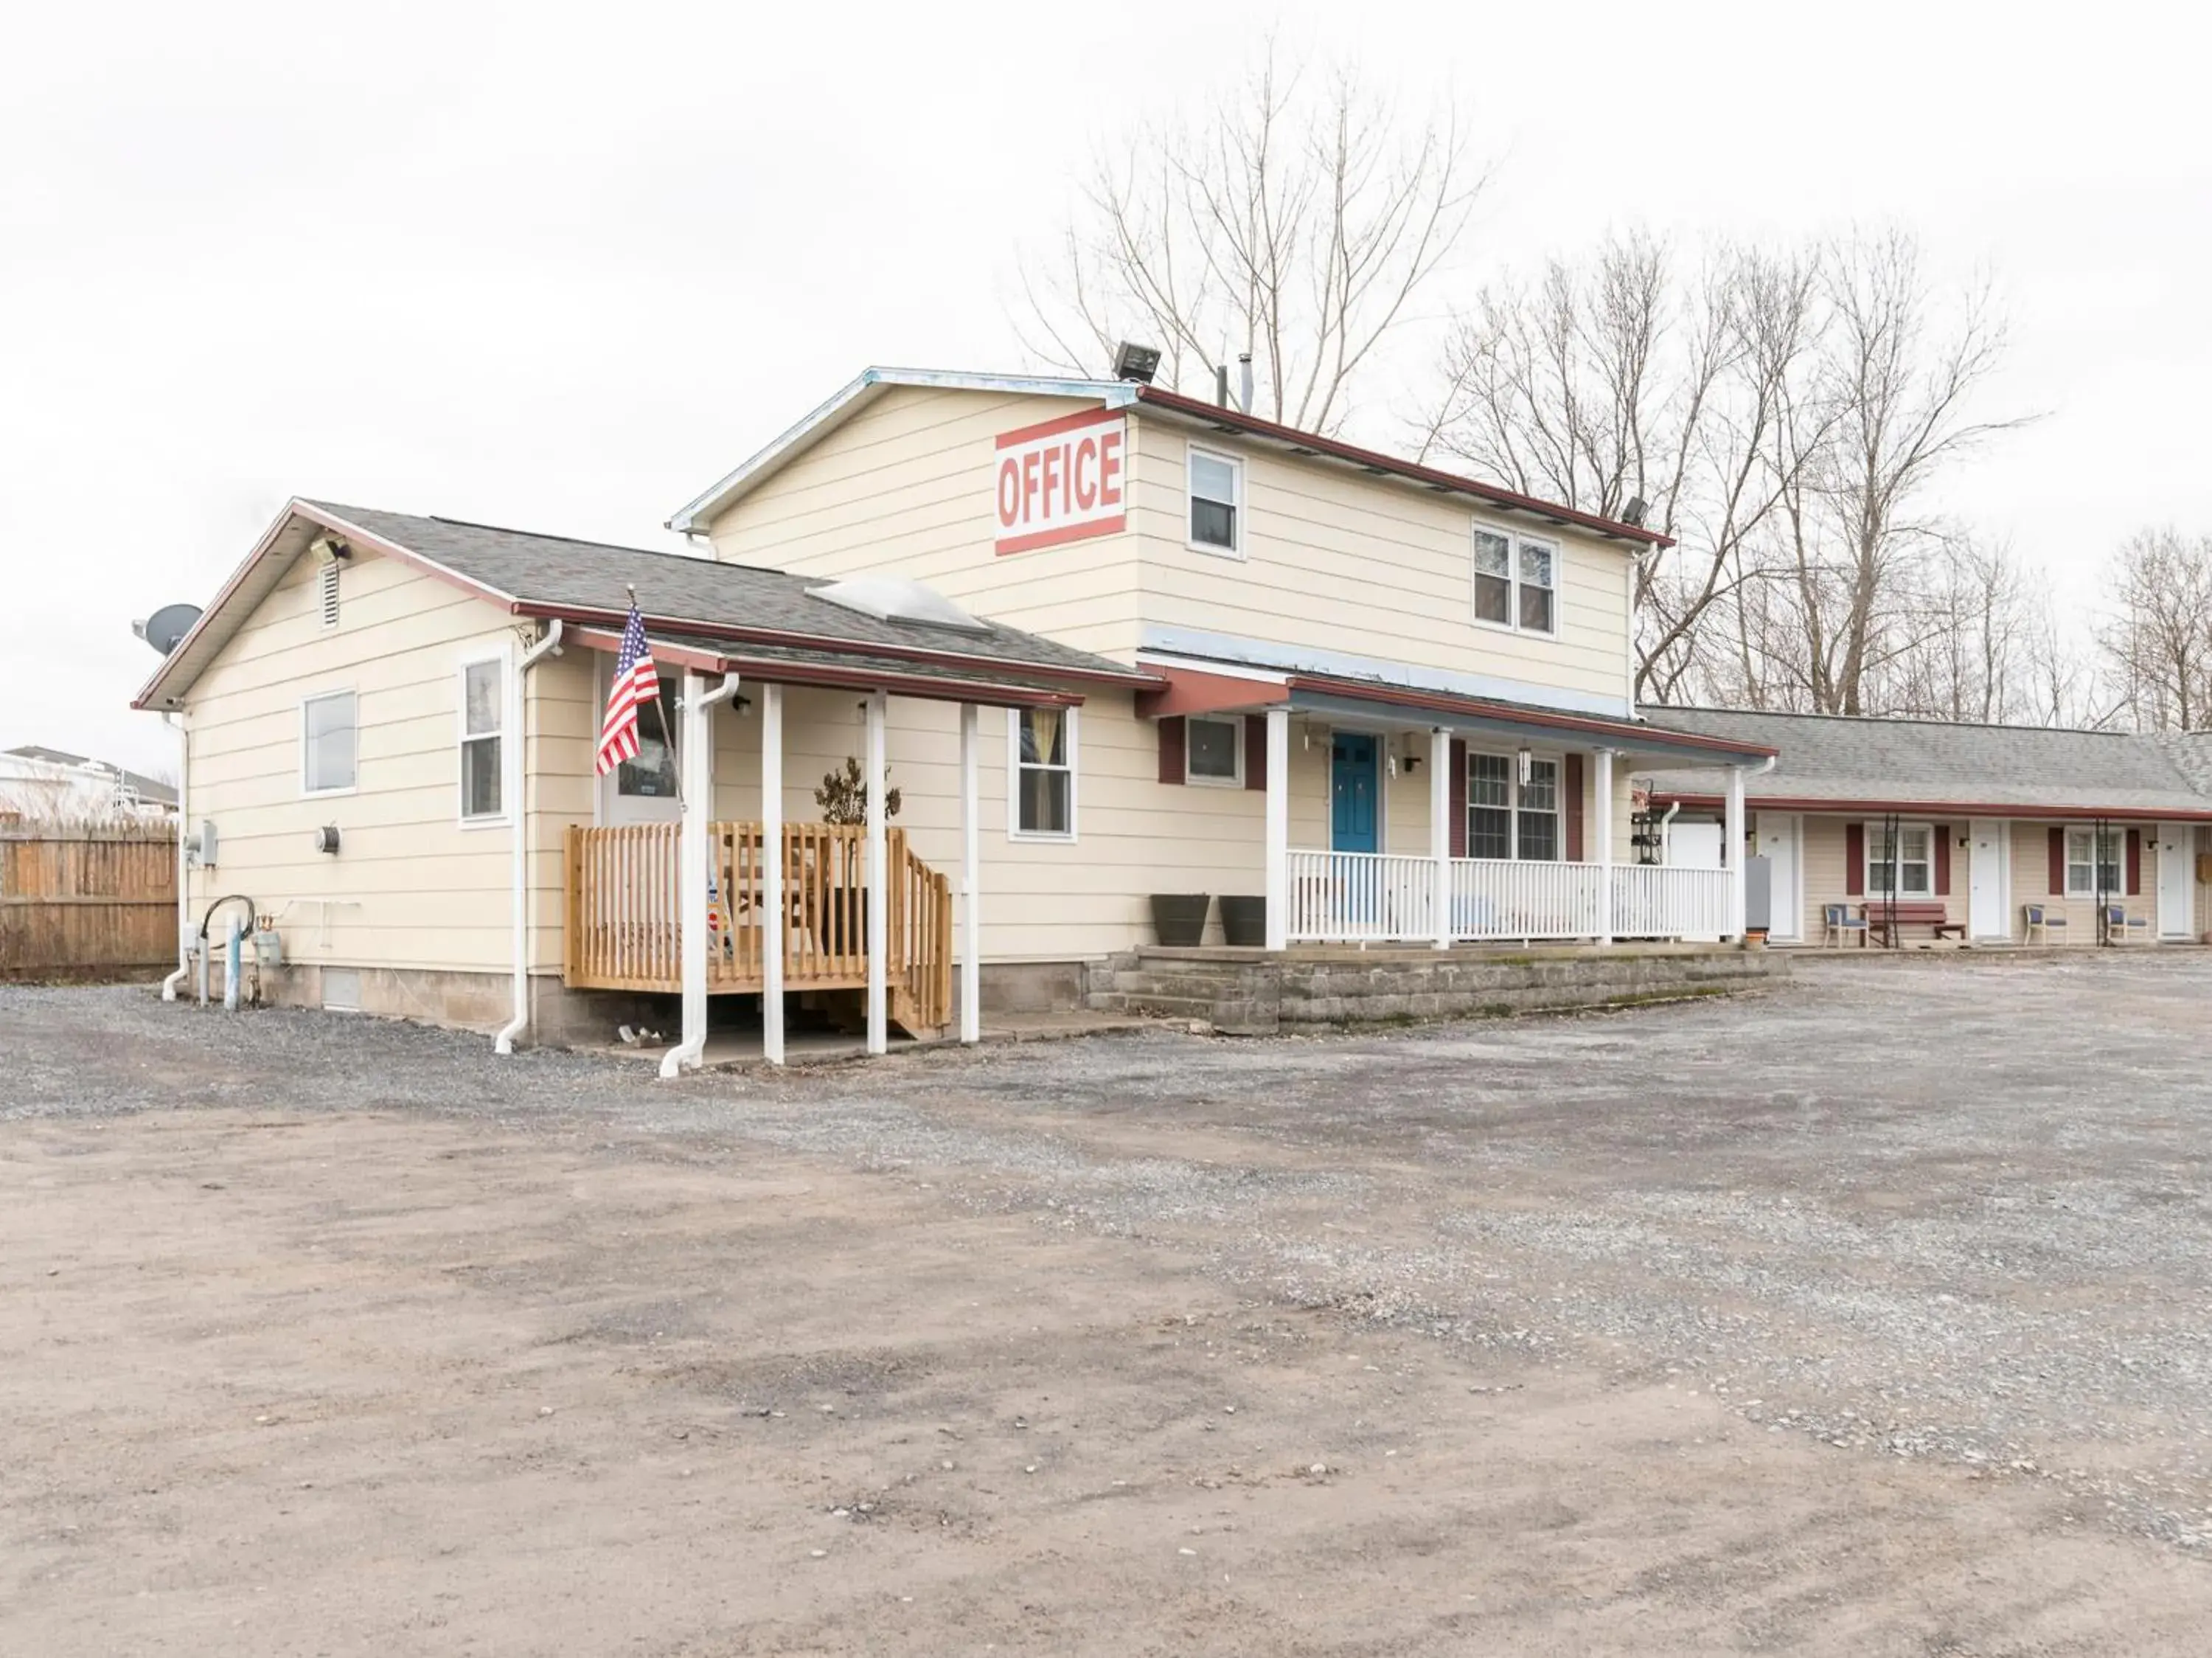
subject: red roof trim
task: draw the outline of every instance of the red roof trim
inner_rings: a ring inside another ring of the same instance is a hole
[[[706,636],[710,638],[872,655],[930,664],[942,664],[994,673],[1012,672],[1035,678],[1145,690],[1160,684],[1155,675],[1140,669],[1101,670],[1019,661],[964,653],[736,625],[684,617],[644,613],[648,628]],[[627,613],[612,609],[519,601],[508,606],[515,614],[540,619],[557,618],[582,626],[603,622],[618,627],[627,619]]]
[[[1765,759],[1779,752],[1772,747],[1596,716],[1534,710],[1468,697],[1294,673],[1288,680],[1291,691],[1340,696],[1408,708],[1471,716],[1613,737],[1632,746],[1638,743],[1702,749],[1751,759]]]
[[[877,674],[823,664],[798,664],[750,658],[739,652],[725,655],[654,639],[651,643],[655,660],[703,672],[738,674],[743,680],[866,691],[878,690],[939,701],[969,702],[995,707],[1079,707],[1084,700],[1080,694],[986,682],[961,681],[914,675]],[[586,648],[612,655],[619,649],[619,632],[581,627],[567,637]]]
[[[1918,816],[1961,815],[2027,820],[2185,821],[2212,821],[2212,802],[2200,811],[2126,807],[2022,806],[2019,805],[1950,801],[1819,798],[1747,794],[1747,808],[1800,812],[1815,814],[1850,815],[1868,813],[1910,814]],[[1654,790],[1652,801],[1698,808],[1721,808],[1725,802],[1723,795]]]
[[[1265,437],[1418,482],[1641,544],[1664,547],[1674,546],[1674,539],[1651,530],[1511,491],[1498,486],[1251,416],[1231,408],[1150,386],[1138,387],[1138,400],[1255,436]]]

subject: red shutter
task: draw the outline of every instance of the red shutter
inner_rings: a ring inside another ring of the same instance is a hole
[[[1866,859],[1865,827],[1862,822],[1850,822],[1845,826],[1845,893],[1847,896],[1863,896],[1865,890]]]
[[[1939,823],[1932,826],[1931,835],[1933,839],[1932,875],[1935,896],[1948,896],[1950,891],[1951,869],[1951,826]]]
[[[2062,826],[2052,826],[2048,831],[2047,893],[2053,897],[2063,896],[2066,889],[2066,832]]]
[[[1449,797],[1450,855],[1455,858],[1466,856],[1468,849],[1468,767],[1467,746],[1463,741],[1455,738],[1450,742]]]
[[[1186,722],[1184,716],[1164,716],[1158,722],[1158,780],[1164,783],[1182,785],[1186,780]]]
[[[2142,837],[2140,830],[2130,828],[2126,832],[2125,856],[2125,892],[2130,897],[2141,894]]]
[[[1567,862],[1581,863],[1583,856],[1583,757],[1579,753],[1569,753],[1565,759],[1565,856]]]
[[[1264,791],[1267,786],[1267,723],[1266,715],[1252,714],[1244,716],[1244,753],[1245,786],[1247,789]]]

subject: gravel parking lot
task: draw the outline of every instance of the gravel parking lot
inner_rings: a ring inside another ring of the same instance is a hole
[[[2202,1652],[2212,1618],[2212,1206],[2206,1199],[2212,955],[1818,962],[1759,998],[1614,1015],[1242,1044],[1164,1033],[901,1057],[871,1066],[656,1083],[642,1066],[547,1053],[497,1061],[482,1039],[308,1013],[204,1014],[131,990],[0,991],[0,1647],[25,1653],[1253,1653],[1830,1651],[1846,1654]]]

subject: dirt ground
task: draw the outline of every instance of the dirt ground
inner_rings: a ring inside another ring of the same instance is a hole
[[[869,1067],[657,1084],[636,1067],[549,1053],[496,1061],[483,1040],[311,1013],[201,1014],[129,990],[0,991],[0,1653],[593,1654],[2203,1653],[2212,1631],[2212,1205],[2206,1198],[2212,957],[1819,966],[1754,1001],[1260,1044],[1155,1035],[908,1056]]]

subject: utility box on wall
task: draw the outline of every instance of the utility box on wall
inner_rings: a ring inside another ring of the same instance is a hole
[[[1771,860],[1763,855],[1747,857],[1745,867],[1746,886],[1746,912],[1745,925],[1747,930],[1768,930],[1771,924]]]

